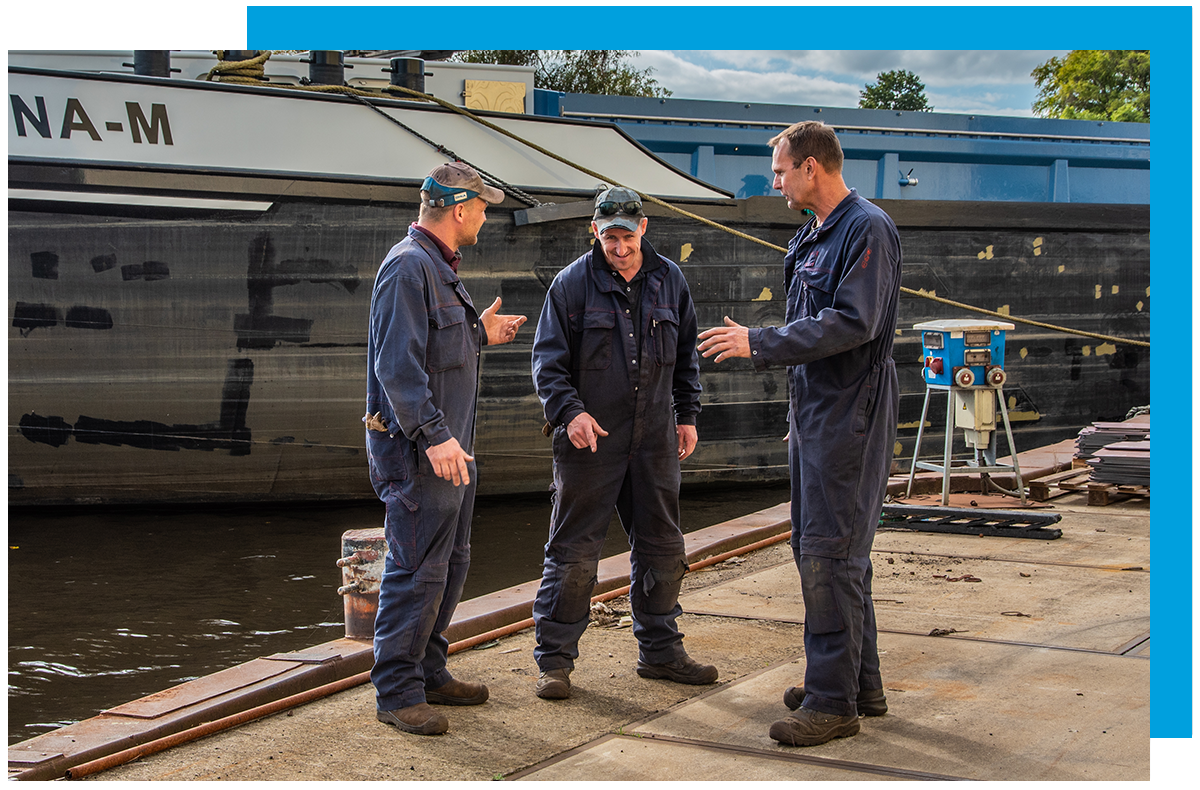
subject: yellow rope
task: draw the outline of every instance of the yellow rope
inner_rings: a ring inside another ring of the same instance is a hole
[[[211,70],[201,75],[196,79],[203,79],[207,81],[214,81],[248,84],[263,84],[266,80],[263,65],[271,57],[272,51],[264,51],[254,58],[241,61],[227,61],[221,60],[224,53],[223,49],[214,52],[218,56],[218,61]]]
[[[398,93],[418,100],[436,103],[540,153],[612,186],[625,186],[606,176],[567,159],[443,99],[400,86],[388,85],[383,93]],[[916,290],[900,286],[902,293],[927,299],[956,308],[1068,334],[1110,342],[1149,348],[1149,342],[1089,332],[1018,317],[939,297],[922,290]],[[232,62],[220,62],[203,77],[210,80],[217,74],[222,81],[251,82],[261,84],[264,64],[271,54],[268,50],[251,60]],[[743,239],[783,253],[788,252],[785,248],[706,218],[629,187],[625,187],[635,192],[645,200],[693,220]],[[342,86],[285,85],[281,86],[321,92],[328,92],[366,96],[378,96],[381,92]]]
[[[1038,327],[1066,333],[1110,342],[1149,348],[1150,342],[1123,338],[1079,330],[1070,329],[1029,319],[1022,318],[973,306],[936,296],[922,290],[917,290],[901,287],[902,292],[966,310],[972,311],[996,317],[1004,320],[1027,324]]]
[[[965,304],[901,286],[900,292],[963,309],[1052,330],[1112,342],[1150,348],[1150,342],[1129,339],[1077,330],[1009,315]],[[391,86],[395,91],[416,96],[429,98],[439,104],[455,111],[482,125],[534,149],[543,154],[613,186],[625,186],[605,176],[580,165],[522,138],[463,109],[436,97],[429,97],[406,88]],[[726,226],[626,186],[647,201],[714,228],[783,253],[787,252],[786,248]]]

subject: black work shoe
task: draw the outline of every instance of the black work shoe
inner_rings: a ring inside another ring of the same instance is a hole
[[[435,689],[426,689],[425,696],[428,704],[464,706],[481,704],[489,698],[489,692],[485,684],[453,679],[447,683]]]
[[[714,683],[718,676],[718,671],[715,666],[700,664],[685,654],[682,658],[663,664],[649,664],[639,659],[637,666],[637,674],[641,677],[651,679],[665,679],[684,684],[693,685],[704,685]]]
[[[540,672],[535,689],[536,696],[543,699],[567,699],[570,694],[570,683],[569,676],[571,669],[561,668]]]
[[[434,710],[426,703],[419,704],[396,710],[377,710],[377,720],[396,727],[406,732],[422,735],[439,735],[445,733],[448,729],[448,721],[446,717]]]
[[[888,710],[884,689],[862,689],[855,700],[859,716],[883,716]],[[805,695],[804,686],[795,686],[786,689],[783,696],[784,703],[789,710],[795,710],[802,706]]]
[[[770,737],[782,745],[799,746],[812,746],[827,742],[835,738],[853,736],[860,731],[858,716],[854,715],[843,716],[815,711],[803,706],[787,717],[772,724],[769,731]]]

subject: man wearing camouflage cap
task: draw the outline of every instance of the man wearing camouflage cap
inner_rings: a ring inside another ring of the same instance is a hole
[[[437,166],[422,183],[419,218],[385,257],[376,278],[371,302],[368,343],[366,439],[372,485],[386,506],[385,531],[387,549],[375,624],[373,681],[377,694],[377,719],[409,733],[428,735],[446,732],[449,720],[429,705],[476,705],[489,699],[486,685],[454,679],[446,669],[448,642],[443,635],[461,595],[469,563],[469,542],[476,481],[473,449],[482,346],[511,342],[526,317],[498,315],[501,299],[479,313],[458,274],[462,246],[475,245],[488,205],[503,202],[504,193],[484,184],[476,171],[463,163]]]
[[[638,193],[616,186],[598,195],[591,228],[596,240],[590,250],[559,273],[551,285],[537,327],[533,351],[533,378],[552,436],[554,462],[553,507],[541,585],[533,607],[537,645],[534,656],[540,672],[534,693],[545,699],[567,699],[580,637],[587,625],[598,563],[614,507],[630,540],[632,629],[639,646],[638,675],[695,685],[715,682],[718,669],[697,663],[685,653],[676,623],[680,584],[687,567],[679,521],[680,462],[694,451],[700,391],[696,317],[687,284],[678,265],[656,253],[644,236],[648,223]]]

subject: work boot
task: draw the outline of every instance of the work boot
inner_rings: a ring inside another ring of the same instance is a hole
[[[861,689],[858,694],[856,700],[857,711],[860,716],[883,716],[888,709],[885,695],[883,689]],[[806,693],[803,686],[794,686],[786,689],[783,696],[784,703],[789,710],[795,710],[801,707]]]
[[[543,699],[550,699],[555,700],[568,698],[570,694],[570,682],[569,677],[571,670],[567,668],[561,668],[540,672],[535,689],[536,696]]]
[[[665,679],[684,684],[693,685],[704,685],[714,683],[718,676],[718,671],[715,666],[700,664],[685,654],[680,658],[666,664],[649,664],[639,659],[637,666],[637,674],[641,677],[651,679]]]
[[[489,698],[489,692],[485,684],[453,679],[447,683],[435,689],[426,689],[425,696],[428,704],[464,706],[481,704]]]
[[[852,736],[858,733],[860,729],[858,715],[839,715],[820,712],[802,706],[787,717],[771,724],[769,736],[783,745],[798,746],[812,746],[827,742],[835,738]]]
[[[444,733],[448,730],[448,721],[446,717],[434,710],[425,702],[404,708],[395,710],[377,710],[377,720],[396,727],[406,732],[422,735],[438,735]]]

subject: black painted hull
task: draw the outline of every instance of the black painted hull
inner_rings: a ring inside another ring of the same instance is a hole
[[[360,195],[353,185],[301,185],[259,179],[239,187],[271,198],[275,206],[262,215],[63,208],[61,204],[12,204],[9,217],[9,492],[11,504],[369,498],[362,424],[367,316],[374,271],[416,214],[414,189],[394,188]],[[901,227],[905,286],[1020,316],[1141,340],[1149,336],[1149,221],[1147,208],[882,201]],[[1070,437],[1094,420],[1120,419],[1130,407],[1149,403],[1149,352],[1130,345],[1113,345],[1020,325],[1008,335],[1008,400],[1019,450]],[[701,360],[704,410],[699,421],[700,446],[685,466],[685,483],[786,480],[786,382],[783,370],[757,375],[744,359],[716,364]],[[718,324],[724,314],[748,325],[780,323],[784,313],[781,254],[674,215],[652,215],[648,237],[660,252],[683,264],[703,327]],[[528,369],[532,322],[512,345],[485,350],[476,453],[482,494],[545,491],[550,481],[550,447]],[[476,247],[466,250],[461,272],[477,304],[503,297],[505,312],[522,312],[535,322],[551,277],[590,243],[585,219],[515,226],[508,204],[492,211]],[[972,316],[919,298],[903,297],[895,355],[902,385],[898,458],[911,457],[923,395],[919,338],[909,328],[918,321]],[[776,197],[691,209],[781,246],[791,237],[797,217]],[[95,172],[30,166],[10,168],[10,187],[88,181]],[[944,406],[937,400],[922,455],[940,457]],[[129,174],[126,181],[155,182],[143,174]]]

